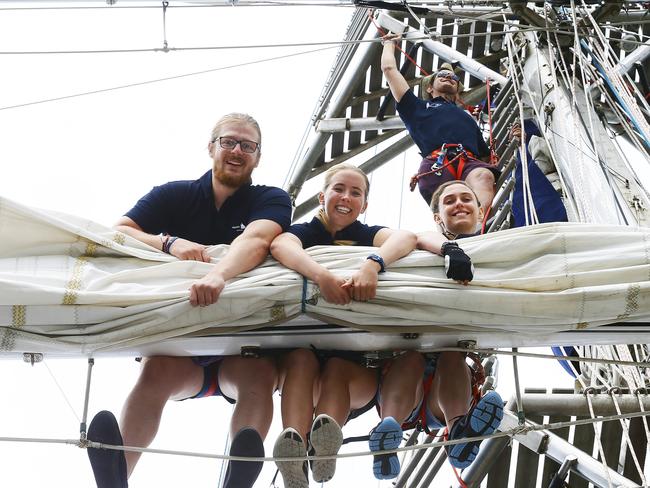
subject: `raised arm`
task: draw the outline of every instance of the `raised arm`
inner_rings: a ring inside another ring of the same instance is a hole
[[[233,241],[227,253],[206,276],[194,283],[190,289],[190,304],[204,306],[216,303],[225,285],[226,281],[253,268],[263,262],[268,254],[270,244],[275,237],[281,233],[282,227],[274,221],[261,219],[254,221],[247,225],[243,233]]]
[[[298,237],[291,233],[285,232],[274,239],[271,245],[271,253],[274,258],[285,266],[301,274],[318,285],[325,300],[332,303],[339,304],[344,304],[349,303],[350,298],[347,292],[341,287],[345,282],[344,278],[338,277],[312,259],[307,252],[303,249],[301,241]]]
[[[385,266],[408,254],[415,248],[417,239],[414,233],[407,231],[384,228],[377,232],[372,243],[379,248],[376,253],[382,258]],[[381,270],[381,265],[375,261],[367,259],[360,268],[348,281],[346,285],[353,299],[361,301],[369,300],[375,297],[378,279],[378,275]]]
[[[193,260],[205,262],[210,262],[210,258],[206,250],[207,246],[202,245],[185,239],[175,238],[168,250],[170,254],[182,260]],[[144,232],[140,226],[133,220],[129,217],[123,216],[114,224],[114,229],[119,231],[132,237],[159,250],[163,250],[163,245],[164,239],[159,235],[155,235]]]
[[[396,61],[395,52],[395,48],[401,39],[401,35],[395,34],[388,34],[382,38],[383,49],[381,57],[381,68],[386,78],[392,94],[396,102],[399,102],[403,96],[410,88],[406,80],[399,70]]]
[[[462,250],[455,241],[449,241],[445,236],[438,232],[425,232],[417,235],[417,248],[431,252],[445,257],[445,269],[447,277],[467,286],[473,278],[474,267],[469,256]]]

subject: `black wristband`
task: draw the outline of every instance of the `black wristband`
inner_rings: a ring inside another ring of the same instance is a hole
[[[162,251],[168,254],[171,254],[170,250],[173,243],[179,238],[175,236],[170,236],[168,235],[163,242],[162,247]]]

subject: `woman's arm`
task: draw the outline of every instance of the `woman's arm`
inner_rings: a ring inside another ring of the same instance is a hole
[[[270,251],[273,257],[283,265],[301,274],[318,285],[325,300],[332,303],[339,304],[344,304],[349,303],[351,299],[348,293],[341,287],[345,282],[344,278],[338,277],[312,259],[306,251],[302,248],[302,243],[298,237],[291,233],[285,232],[274,239],[271,244]]]
[[[375,253],[380,256],[386,266],[392,263],[398,259],[410,253],[415,248],[417,239],[415,235],[411,231],[395,230],[384,228],[379,231],[375,236],[372,244],[380,248]],[[365,301],[375,298],[378,279],[378,275],[381,270],[380,264],[373,260],[367,259],[356,273],[347,281],[345,286],[354,300]]]
[[[462,250],[455,241],[449,241],[445,236],[438,232],[425,232],[417,235],[417,248],[431,252],[445,257],[445,269],[447,277],[455,280],[464,285],[468,285],[473,278],[474,267],[469,256]]]

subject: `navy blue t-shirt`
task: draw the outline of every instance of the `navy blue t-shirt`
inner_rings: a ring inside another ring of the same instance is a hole
[[[422,156],[426,157],[434,150],[439,148],[444,144],[462,144],[464,148],[470,151],[476,156],[488,155],[490,151],[475,120],[454,102],[450,102],[441,97],[425,101],[415,96],[411,91],[407,91],[396,105],[398,112],[406,127],[411,137],[420,150]]]
[[[247,225],[256,220],[266,219],[278,223],[284,231],[290,226],[292,206],[288,194],[279,188],[259,185],[246,185],[241,187],[225,201],[219,210],[215,208],[212,186],[212,169],[197,180],[179,181],[170,182],[154,188],[137,202],[135,206],[125,214],[140,226],[145,232],[153,234],[165,233],[205,245],[229,244],[242,233]]]
[[[293,234],[299,238],[302,244],[303,248],[307,248],[318,245],[332,245],[373,246],[374,238],[378,231],[384,228],[383,226],[369,226],[357,221],[337,232],[334,237],[325,228],[322,223],[318,218],[314,217],[311,222],[307,222],[293,225],[286,231]]]

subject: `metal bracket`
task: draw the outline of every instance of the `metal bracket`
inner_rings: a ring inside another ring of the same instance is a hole
[[[403,338],[407,340],[414,340],[419,338],[421,334],[417,333],[403,333],[401,334],[402,338]]]
[[[42,362],[44,357],[42,353],[30,353],[26,352],[24,353],[23,354],[23,361],[27,363],[29,363],[33,366],[36,363]]]
[[[477,345],[477,341],[475,340],[467,339],[469,340],[461,340],[457,342],[457,347],[469,350],[473,350],[475,349]]]
[[[245,358],[252,358],[256,359],[260,357],[261,348],[258,346],[242,346],[240,351],[240,355]]]

